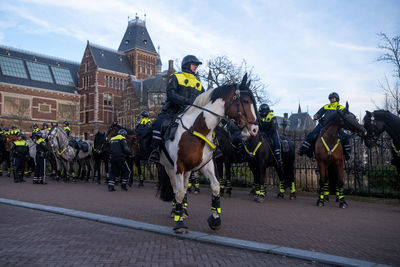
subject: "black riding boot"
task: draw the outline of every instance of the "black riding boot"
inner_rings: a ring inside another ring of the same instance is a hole
[[[283,166],[283,162],[281,153],[281,149],[275,149],[275,156],[279,167],[281,168]]]
[[[161,140],[157,138],[157,139],[153,137],[152,142],[150,147],[152,151],[150,154],[149,158],[148,160],[153,162],[157,162],[158,163],[160,159],[159,145],[161,144]]]

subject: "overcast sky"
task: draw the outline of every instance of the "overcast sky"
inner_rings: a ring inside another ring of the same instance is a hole
[[[382,51],[377,48],[380,42],[377,33],[383,32],[391,36],[400,35],[400,0],[263,0],[259,1],[241,0],[216,1],[212,0],[197,1],[123,0],[0,0],[0,44],[34,52],[80,62],[87,41],[117,50],[128,24],[128,16],[132,19],[136,14],[142,19],[146,16],[146,25],[155,47],[159,47],[164,70],[169,59],[180,59],[187,54],[193,54],[205,61],[220,54],[239,64],[244,58],[267,86],[268,95],[279,103],[271,107],[279,117],[285,112],[297,112],[299,101],[303,110],[313,114],[323,105],[329,102],[326,96],[333,91],[339,92],[342,104],[349,101],[351,111],[358,117],[366,111],[375,109],[374,102],[383,107],[383,94],[379,84],[387,75],[391,80],[393,67],[376,60]]]

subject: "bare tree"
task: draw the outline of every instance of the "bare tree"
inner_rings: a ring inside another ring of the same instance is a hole
[[[400,94],[399,90],[400,82],[400,36],[389,37],[387,34],[381,32],[377,35],[381,38],[381,43],[378,47],[383,50],[383,54],[376,60],[386,62],[392,65],[394,69],[392,70],[394,71],[393,75],[395,79],[395,85],[391,86],[386,76],[384,84],[381,81],[380,85],[384,92],[386,99],[386,104],[389,110],[393,111],[400,115]]]
[[[231,83],[239,83],[246,72],[251,82],[251,89],[257,101],[260,102],[272,104],[272,102],[268,95],[266,89],[266,85],[262,83],[260,77],[254,72],[254,68],[247,65],[247,61],[243,59],[239,65],[235,65],[227,56],[217,56],[207,61],[207,67],[199,71],[199,75],[202,81],[203,85],[207,85],[206,88],[216,87]]]

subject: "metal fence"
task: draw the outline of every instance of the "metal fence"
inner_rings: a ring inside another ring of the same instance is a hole
[[[369,149],[363,144],[361,139],[357,136],[352,136],[350,140],[352,147],[352,152],[350,160],[345,163],[344,190],[346,194],[360,195],[391,198],[400,198],[400,177],[395,167],[391,163],[391,142],[390,138],[385,137],[381,137],[376,147]],[[319,185],[319,175],[316,173],[317,165],[314,159],[310,159],[305,156],[300,157],[296,154],[295,171],[296,186],[298,191],[304,191],[317,192]],[[246,163],[241,164],[233,164],[231,168],[232,186],[251,187],[253,183],[253,176]],[[279,187],[279,178],[273,168],[268,168],[266,178],[266,183],[268,187]],[[297,152],[304,138],[304,133],[288,135],[289,139],[295,143],[296,150]],[[146,168],[142,167],[146,180],[150,180],[150,171]],[[151,166],[153,176],[152,180],[157,180],[157,172],[155,166]],[[209,183],[204,177],[200,178],[201,183]],[[137,171],[134,167],[134,175],[137,175]]]

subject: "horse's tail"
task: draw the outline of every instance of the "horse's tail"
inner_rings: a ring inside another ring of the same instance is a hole
[[[158,184],[157,195],[159,195],[160,199],[164,201],[171,202],[173,199],[174,195],[173,190],[170,179],[164,167],[165,166],[161,166],[161,169],[158,176]]]

